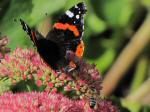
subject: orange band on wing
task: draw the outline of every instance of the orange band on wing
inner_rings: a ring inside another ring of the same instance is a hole
[[[81,43],[78,45],[75,53],[77,57],[81,58],[83,56],[84,50],[84,44],[82,40]]]
[[[80,58],[83,56],[84,50],[84,44],[82,40],[79,45],[78,45],[76,50],[75,55]],[[69,64],[70,67],[72,68],[76,68],[76,65],[72,60]]]
[[[55,23],[54,26],[54,28],[63,30],[67,30],[67,29],[73,32],[76,37],[80,36],[79,35],[79,32],[76,26],[72,25],[67,24],[69,23],[62,24],[64,23]]]

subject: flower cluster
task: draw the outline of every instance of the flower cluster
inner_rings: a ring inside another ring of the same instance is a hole
[[[68,51],[66,55],[66,58],[73,61],[76,65],[78,65],[79,70],[78,71],[78,72],[75,77],[77,82],[83,85],[84,86],[81,90],[80,91],[84,93],[83,94],[86,96],[91,97],[95,97],[93,96],[98,97],[100,94],[100,92],[102,88],[101,85],[102,80],[98,70],[97,70],[95,65],[93,64],[89,64],[82,59],[80,59],[77,57],[76,56],[73,52],[69,51]],[[85,87],[88,90],[85,92]],[[82,91],[83,88],[84,88],[84,90]]]
[[[6,36],[2,36],[4,37],[0,37],[0,59],[2,59],[6,53],[10,52],[10,48],[7,48],[6,46],[8,43],[8,37]]]
[[[116,112],[118,111],[116,107],[111,104],[111,102],[105,101],[101,101],[100,104],[101,106],[96,110],[92,110],[88,105],[86,100],[79,100],[77,101],[71,100],[67,98],[62,95],[54,93],[49,93],[45,92],[39,93],[41,92],[31,92],[29,93],[18,93],[14,94],[10,93],[4,93],[4,94],[0,96],[0,111],[7,112],[7,111],[11,112],[15,112],[19,111],[24,112]]]
[[[82,71],[81,71],[77,74],[75,74],[75,78],[71,75],[63,73],[59,75],[53,71],[45,64],[43,62],[40,57],[36,52],[31,49],[24,49],[18,48],[10,54],[5,56],[1,63],[0,64],[0,78],[8,77],[11,81],[12,85],[17,89],[13,89],[14,92],[18,91],[19,88],[25,89],[20,91],[32,91],[30,90],[41,91],[60,92],[68,96],[73,99],[80,99],[84,97],[85,93],[89,95],[90,90],[89,86],[90,85],[100,90],[100,81],[101,83],[100,75],[94,71],[96,71],[94,66],[91,67],[91,66],[85,63],[81,65]],[[95,78],[93,79],[90,75],[92,74],[96,74],[97,79]],[[24,82],[22,87],[18,86],[21,82]],[[94,70],[93,73],[90,72]]]
[[[36,112],[51,111],[60,112],[58,111],[67,112],[85,112],[83,111],[92,112],[118,112],[116,107],[112,106],[111,102],[100,99],[100,90],[102,89],[101,84],[102,80],[98,71],[95,66],[87,63],[83,60],[75,56],[74,53],[70,52],[67,53],[66,58],[72,61],[77,65],[77,69],[72,72],[68,73],[63,72],[60,74],[55,73],[50,67],[45,64],[37,53],[31,49],[24,49],[18,48],[10,54],[6,54],[4,58],[0,64],[0,79],[6,79],[11,82],[10,87],[10,91],[15,92],[23,92],[27,91],[32,93],[20,93],[15,94],[7,93],[1,96],[0,97],[0,109],[16,110],[20,109],[23,111],[29,111],[35,110]],[[94,103],[91,100],[92,97],[95,102],[94,107],[92,110],[90,103]],[[34,92],[34,93],[30,91],[42,91],[42,93]]]
[[[56,92],[58,91],[62,91],[64,93],[69,92],[72,90],[73,90],[77,89],[75,84],[71,77],[70,77],[65,74],[58,75],[53,71],[45,64],[43,62],[39,56],[36,52],[30,49],[25,49],[17,48],[16,50],[9,55],[6,55],[0,64],[0,78],[8,77],[11,81],[12,85],[16,86],[17,85],[24,81],[28,86],[29,90],[33,89],[39,91],[44,91],[42,90]],[[35,82],[33,83],[30,82]],[[35,86],[37,87],[34,87]]]

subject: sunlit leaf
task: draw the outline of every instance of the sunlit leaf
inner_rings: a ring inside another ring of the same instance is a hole
[[[99,15],[104,17],[105,20],[106,18],[106,20],[111,26],[116,27],[120,26],[123,27],[127,25],[130,19],[132,14],[133,14],[134,5],[132,5],[132,1],[130,0],[104,0],[102,2],[102,0],[94,3],[97,3],[95,4],[97,11],[99,14]]]
[[[97,17],[94,13],[90,13],[89,15],[88,13],[87,20],[87,24],[88,26],[94,34],[101,33],[102,32],[106,29],[106,25],[104,21]]]
[[[56,1],[51,0],[47,0],[43,1],[39,0],[25,0],[27,1],[21,0],[12,0],[8,10],[5,15],[0,24],[0,31],[1,31],[3,35],[7,35],[10,39],[10,44],[9,44],[11,48],[14,48],[18,46],[24,46],[24,45],[28,46],[29,44],[28,45],[29,40],[25,36],[25,32],[23,31],[19,21],[20,18],[24,19],[30,26],[33,26],[40,21],[45,18],[46,18],[45,13],[46,13],[49,15],[51,15],[62,8],[65,4],[65,1],[67,0],[54,0]],[[14,21],[15,18],[18,21]]]

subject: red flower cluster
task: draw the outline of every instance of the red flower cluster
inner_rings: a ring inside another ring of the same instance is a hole
[[[72,95],[74,96],[73,98],[77,99],[82,98],[88,89],[90,89],[89,86],[89,85],[94,86],[100,90],[101,88],[100,84],[101,84],[100,74],[94,72],[95,71],[96,71],[94,66],[94,68],[85,63],[81,65],[82,71],[80,71],[74,78],[73,75],[61,73],[63,74],[59,75],[57,74],[49,68],[46,64],[44,64],[39,55],[34,51],[30,49],[25,49],[17,48],[17,49],[8,55],[9,54],[6,55],[0,64],[0,78],[7,77],[11,80],[12,84],[12,85],[16,86],[19,82],[24,81],[26,85],[28,81],[31,80],[37,87],[37,88],[33,90],[39,91],[43,91],[60,92],[68,96]],[[28,89],[31,91],[34,85],[28,84]],[[91,74],[95,74],[97,75],[93,76],[98,78],[92,78]],[[93,70],[94,70],[93,73],[90,72]]]
[[[44,92],[41,93],[37,92],[31,92],[29,93],[20,93],[14,94],[10,93],[6,93],[0,96],[0,112],[37,112],[116,112],[118,111],[116,107],[112,106],[111,102],[105,101],[101,101],[100,104],[101,106],[96,110],[92,110],[88,105],[86,100],[79,100],[77,101],[71,100],[67,98],[62,95],[54,93],[50,93]]]
[[[62,72],[60,76],[52,70],[45,64],[43,62],[40,57],[36,52],[31,49],[24,49],[18,48],[7,56],[6,54],[4,58],[0,64],[0,79],[5,78],[11,80],[10,90],[10,91],[17,92],[18,89],[21,89],[21,92],[28,91],[46,91],[41,93],[28,93],[12,94],[8,93],[0,96],[0,110],[7,110],[19,111],[20,108],[22,112],[28,111],[43,112],[47,112],[51,111],[56,112],[62,111],[60,112],[118,112],[116,107],[109,102],[101,99],[100,96],[100,90],[102,89],[101,84],[102,81],[99,73],[95,66],[96,65],[91,65],[87,63],[83,60],[78,58],[71,52],[67,53],[66,57],[72,61],[77,65],[79,69],[75,71],[68,74]],[[94,98],[96,103],[94,109],[90,108],[90,98]],[[70,100],[63,96],[64,95],[70,98]],[[16,88],[14,89],[11,90],[11,88]],[[22,81],[24,83],[21,85]],[[60,93],[58,94],[55,93]]]

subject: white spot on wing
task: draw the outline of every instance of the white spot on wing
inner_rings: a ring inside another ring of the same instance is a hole
[[[84,29],[84,25],[83,24],[82,29]]]
[[[79,19],[79,15],[76,15],[76,19]]]
[[[75,15],[70,11],[68,9],[66,12],[66,15],[70,17],[71,18]]]
[[[29,33],[28,30],[28,28],[26,24],[23,25],[25,25],[25,29],[27,33]]]
[[[82,31],[81,36],[82,38],[84,34],[84,33]]]

